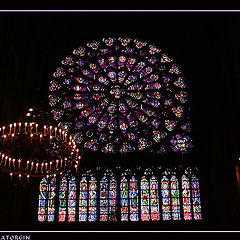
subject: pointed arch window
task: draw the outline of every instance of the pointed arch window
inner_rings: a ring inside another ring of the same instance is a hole
[[[158,185],[158,182],[155,176],[152,176],[150,180],[150,204],[151,216],[151,220],[156,221],[160,220],[159,205]]]
[[[79,199],[79,220],[80,222],[84,222],[87,221],[87,195],[88,191],[87,182],[86,176],[83,176],[80,182],[79,188],[80,186]]]
[[[134,175],[130,178],[129,187],[129,191],[130,209],[130,221],[139,221],[138,203],[138,182]]]
[[[54,221],[55,209],[55,204],[56,188],[56,179],[54,176],[52,179],[51,177],[49,184],[48,201],[48,215],[47,220],[48,222],[52,222]]]
[[[175,173],[172,174],[170,181],[171,195],[171,199],[172,215],[172,219],[175,220],[179,220],[181,219],[180,214],[180,206],[179,189],[179,182],[177,178]]]
[[[169,180],[167,176],[165,175],[164,174],[161,180],[161,184],[162,200],[162,214],[163,220],[171,220],[171,216],[170,203],[170,195],[169,184]]]
[[[106,176],[103,176],[103,177],[100,182],[100,221],[107,221],[108,219],[108,180]]]
[[[47,202],[48,186],[46,177],[45,177],[41,180],[40,185],[39,201],[38,212],[38,221],[42,222],[46,220],[47,212]]]
[[[90,178],[89,185],[89,200],[88,204],[89,210],[88,220],[91,222],[96,221],[97,219],[97,182],[95,178],[96,177],[91,176]]]
[[[75,221],[76,209],[76,178],[73,176],[72,176],[69,181],[68,192],[68,222],[73,222]]]
[[[183,206],[183,212],[184,220],[192,220],[191,204],[190,187],[190,183],[189,178],[185,173],[182,177],[182,190]]]
[[[127,176],[122,176],[120,184],[120,194],[121,214],[121,221],[128,221],[129,211],[129,199],[128,190],[129,192],[128,185],[128,181],[126,177]]]
[[[55,206],[56,186],[56,179],[57,178],[53,177],[49,179],[45,177],[41,180],[40,185],[39,201],[38,214],[38,221],[42,222],[44,221],[53,222],[54,220],[55,210]]]
[[[145,176],[143,176],[141,180],[141,217],[142,221],[148,221],[150,220],[150,216],[149,201],[149,183]]]
[[[65,222],[67,213],[67,191],[68,187],[67,184],[68,184],[67,180],[67,176],[65,176],[61,179],[60,183],[59,196],[59,219],[58,217],[59,222]]]
[[[198,178],[194,173],[191,178],[192,197],[193,207],[193,215],[195,220],[200,220],[202,219],[201,208],[200,193],[199,180]]]

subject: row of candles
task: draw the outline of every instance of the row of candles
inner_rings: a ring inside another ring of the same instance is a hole
[[[66,132],[60,128],[51,126],[48,126],[44,125],[42,131],[39,131],[39,126],[37,123],[31,122],[32,123],[26,122],[23,125],[23,123],[20,122],[18,123],[9,124],[9,129],[7,130],[5,126],[2,126],[0,129],[1,135],[5,140],[8,136],[13,137],[16,135],[14,134],[19,134],[22,132],[26,133],[24,134],[30,133],[30,135],[32,138],[34,134],[39,135],[40,139],[44,136],[45,136],[49,134],[50,141],[51,139],[52,141],[53,137],[58,137],[62,140],[66,142],[67,142],[67,132]],[[71,142],[72,138],[70,135],[70,140]]]
[[[32,141],[33,136],[39,136],[40,141],[40,145],[43,137],[51,142],[54,137],[66,144],[68,144],[69,152],[69,158],[59,159],[48,161],[41,160],[41,162],[31,160],[15,159],[10,157],[3,153],[0,153],[0,168],[4,168],[5,170],[12,171],[9,175],[13,175],[13,172],[17,172],[21,171],[25,174],[32,175],[43,174],[48,172],[53,173],[61,170],[71,163],[75,162],[74,166],[77,171],[81,157],[82,156],[78,156],[79,150],[76,146],[74,139],[61,129],[56,127],[44,125],[39,132],[39,124],[32,122],[26,122],[23,124],[21,122],[17,123],[9,124],[9,130],[4,126],[0,128],[1,135],[0,135],[3,139],[3,143],[10,138],[11,139],[23,132],[24,134],[29,135]]]

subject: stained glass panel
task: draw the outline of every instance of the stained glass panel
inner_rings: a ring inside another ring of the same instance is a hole
[[[148,221],[150,220],[150,216],[149,201],[149,183],[145,176],[143,176],[141,180],[141,217],[142,221]]]
[[[169,184],[169,180],[166,175],[163,175],[162,179],[161,180],[161,184],[162,200],[162,214],[163,220],[171,220],[171,216],[170,203],[170,195]]]
[[[46,221],[47,211],[47,202],[48,186],[46,177],[45,177],[41,180],[40,185],[39,201],[38,212],[38,221],[42,222],[45,221]]]
[[[111,177],[109,184],[109,214],[108,212],[109,216],[109,221],[117,221],[117,181],[115,177]]]
[[[171,198],[172,214],[172,219],[175,220],[179,220],[181,219],[180,214],[180,207],[179,190],[179,183],[177,177],[174,175],[173,174],[170,180],[171,185]]]
[[[182,177],[182,190],[183,206],[183,211],[184,219],[187,220],[192,220],[191,204],[190,191],[190,185],[189,178],[184,174]]]
[[[56,188],[56,178],[51,178],[49,184],[48,201],[48,215],[47,220],[48,222],[52,222],[54,221],[55,207],[55,200],[56,192],[55,194]]]
[[[108,180],[106,176],[105,176],[101,179],[100,184],[100,221],[108,221]]]
[[[68,198],[68,222],[73,222],[75,221],[76,209],[76,179],[73,175],[69,181]]]
[[[79,196],[79,220],[80,222],[84,222],[87,221],[87,195],[88,193],[87,180],[85,176],[83,176],[80,182],[79,189],[80,187]]]
[[[137,180],[133,175],[130,180],[129,188],[129,192],[130,208],[130,221],[137,221],[139,220],[138,205],[138,184]]]
[[[88,204],[89,208],[89,212],[88,219],[91,223],[92,222],[97,220],[97,182],[96,180],[92,175],[89,182],[89,202]]]
[[[195,220],[201,220],[202,218],[201,211],[201,207],[200,194],[199,181],[196,175],[193,174],[191,178],[192,193],[193,209],[193,215]]]
[[[125,176],[123,176],[120,183],[120,196],[121,212],[121,221],[128,221],[129,211],[129,206],[128,185],[128,181]]]
[[[150,195],[151,203],[150,201],[151,215],[151,220],[154,221],[158,221],[160,218],[159,207],[159,203],[158,186],[158,182],[155,176],[152,176],[150,180]]]
[[[68,190],[67,182],[67,178],[65,175],[61,180],[60,184],[59,197],[59,219],[58,217],[59,222],[65,222],[66,218],[67,210],[67,188]]]

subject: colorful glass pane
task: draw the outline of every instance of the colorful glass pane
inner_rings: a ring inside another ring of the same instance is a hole
[[[133,175],[130,180],[129,187],[129,191],[130,209],[130,221],[137,221],[139,220],[138,207],[138,184],[137,180]]]
[[[67,178],[65,175],[61,180],[60,184],[59,197],[59,219],[58,217],[59,222],[65,222],[66,218],[67,210],[67,188],[68,190],[67,182]]]
[[[109,184],[109,214],[108,212],[109,217],[109,221],[117,221],[117,181],[115,177],[111,177]]]
[[[108,219],[108,180],[106,176],[105,176],[101,179],[100,184],[100,221],[107,221]]]
[[[179,183],[177,177],[174,175],[173,174],[170,180],[171,186],[170,184],[171,190],[171,198],[172,214],[172,219],[175,220],[179,220],[181,219],[180,214],[180,207],[179,190]]]
[[[161,180],[161,184],[162,200],[162,214],[163,220],[171,220],[170,202],[170,195],[169,184],[169,180],[166,175],[163,175],[162,179]]]
[[[68,198],[68,222],[73,222],[75,221],[76,209],[76,179],[73,175],[69,181]]]
[[[80,187],[79,196],[79,220],[80,222],[84,222],[87,221],[87,192],[88,194],[87,180],[85,176],[83,176],[80,182],[79,189]]]
[[[121,212],[121,221],[128,221],[129,212],[128,208],[129,210],[129,206],[128,191],[128,181],[125,176],[123,176],[120,183],[120,196]]]
[[[89,181],[89,200],[88,204],[89,208],[88,211],[89,209],[88,221],[92,222],[97,220],[97,182],[96,180],[92,175]]]
[[[192,220],[191,204],[190,191],[190,185],[189,178],[184,174],[182,177],[182,190],[183,206],[183,215],[185,220]]]
[[[48,187],[47,180],[45,177],[41,180],[40,185],[39,201],[38,212],[38,221],[42,222],[45,221],[46,221],[47,211],[47,201]]]
[[[156,221],[160,220],[159,206],[159,202],[158,187],[158,182],[155,176],[152,176],[150,180],[150,197],[151,201],[150,203],[151,215],[151,219],[152,221]]]
[[[150,216],[149,201],[149,183],[145,176],[143,176],[141,180],[141,217],[142,221],[148,221],[150,220]]]
[[[200,194],[199,181],[196,175],[192,175],[191,180],[192,194],[193,210],[193,215],[195,220],[201,220],[202,218],[201,211],[201,207]]]
[[[55,194],[56,188],[56,178],[51,178],[49,184],[48,201],[48,215],[47,220],[48,222],[52,222],[54,221],[55,207],[55,200],[56,192]]]

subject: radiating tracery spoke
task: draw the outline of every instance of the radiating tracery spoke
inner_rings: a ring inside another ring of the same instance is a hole
[[[155,46],[144,41],[127,38],[105,38],[100,41],[88,42],[85,47],[80,47],[74,50],[72,54],[62,61],[62,66],[57,68],[49,87],[49,102],[54,120],[58,122],[59,126],[73,134],[76,141],[85,147],[94,151],[99,150],[111,153],[119,152],[123,153],[146,149],[156,144],[160,152],[165,152],[169,150],[185,152],[191,147],[191,139],[189,138],[190,124],[186,116],[186,108],[187,96],[185,80],[180,69],[167,54]]]

